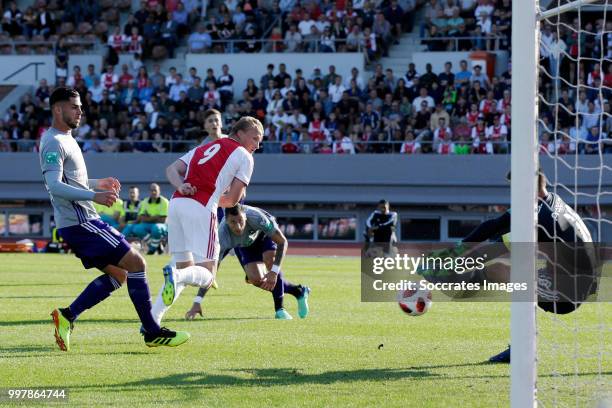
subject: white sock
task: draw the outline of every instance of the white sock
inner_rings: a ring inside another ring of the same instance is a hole
[[[206,287],[210,285],[212,281],[213,277],[212,273],[206,268],[197,265],[193,265],[183,269],[175,269],[175,280],[185,285],[195,286],[200,287]]]
[[[157,324],[161,326],[161,321],[166,312],[168,311],[171,306],[166,306],[162,299],[162,295],[163,285],[159,292],[155,302],[152,307],[151,312],[152,315]],[[176,293],[175,296],[175,300],[178,298],[185,287],[186,286],[180,283],[175,283],[175,289]]]
[[[160,324],[163,316],[169,308],[169,307],[165,305],[162,299],[162,294],[163,286],[162,286],[151,309],[151,313],[154,319],[158,325]]]

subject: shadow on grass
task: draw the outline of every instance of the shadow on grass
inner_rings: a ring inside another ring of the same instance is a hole
[[[26,346],[2,346],[0,349],[0,356],[7,357],[13,354],[22,353],[29,353],[34,352],[47,353],[55,350],[58,348],[51,346],[24,345]]]
[[[149,351],[108,351],[110,352],[106,352],[84,353],[79,353],[82,355],[95,355],[114,356],[118,355],[127,356],[132,355],[136,356],[145,355],[150,356],[153,354]]]
[[[17,326],[40,325],[52,325],[52,320],[50,316],[48,319],[30,320],[1,321],[0,322],[0,327]],[[74,325],[77,326],[92,324],[108,323],[123,324],[125,323],[136,324],[140,322],[136,319],[99,319],[97,320],[80,320]]]
[[[1,347],[0,351],[0,358],[14,358],[35,357],[39,357],[42,355],[56,354],[69,356],[71,354],[60,351],[55,345],[43,346],[29,345],[27,346]],[[153,354],[149,351],[119,351],[97,352],[87,353],[89,352],[80,352],[76,349],[74,353],[77,357],[90,356],[94,356],[98,355],[103,356],[115,356],[119,355],[124,356],[128,356],[132,355],[137,356],[145,355],[150,356]],[[122,343],[120,344],[124,345],[126,344]]]
[[[190,372],[120,384],[110,385],[104,387],[113,391],[127,391],[155,388],[202,389],[232,386],[233,387],[258,387],[300,385],[310,384],[318,385],[364,381],[393,381],[408,378],[421,378],[439,375],[424,371],[400,369],[367,369],[328,371],[316,374],[304,374],[294,368],[266,368],[264,369],[247,369],[227,370],[237,374],[213,374]],[[72,386],[71,389],[85,389],[96,388],[98,385],[84,385],[80,386]]]
[[[75,297],[73,296],[58,296],[38,295],[30,295],[28,296],[0,296],[0,299],[33,299],[37,298],[52,299],[58,299],[65,298],[72,299]]]
[[[229,321],[252,320],[276,320],[271,317],[207,317],[205,318],[201,318],[193,321],[196,322],[203,322],[212,321],[210,322],[219,321]],[[173,322],[186,321],[183,319],[169,319],[163,321]]]
[[[140,321],[135,318],[133,319],[104,319],[78,320],[75,324],[76,327],[85,325],[108,324],[106,323],[115,324],[133,324],[140,325]],[[34,325],[49,324],[53,323],[50,317],[49,319],[39,320],[26,320],[4,321],[0,321],[0,327],[23,326]],[[199,322],[230,321],[253,320],[272,320],[274,319],[263,317],[220,317],[218,318],[210,318],[198,319]],[[166,319],[161,323],[172,322],[184,322],[185,320],[181,318],[176,318],[174,319]]]
[[[10,283],[2,284],[2,287],[34,287],[34,288],[42,286],[69,286],[78,284],[76,283],[67,282],[65,283],[47,283],[31,282],[29,283],[14,283],[16,284]]]
[[[455,368],[466,367],[489,366],[494,366],[486,360],[481,362],[468,363],[450,364],[435,365],[417,366],[410,366],[406,369],[424,370],[429,369],[438,369]]]
[[[186,392],[194,392],[199,389],[212,389],[226,387],[261,387],[315,385],[328,385],[338,383],[395,381],[412,378],[422,380],[432,379],[437,380],[443,378],[447,374],[437,374],[427,370],[431,368],[444,368],[478,366],[484,364],[478,363],[469,364],[443,365],[433,367],[423,366],[422,368],[414,367],[403,369],[384,368],[330,371],[314,374],[305,374],[294,368],[284,368],[244,369],[226,370],[229,374],[210,374],[203,372],[195,372],[176,374],[133,382],[121,383],[105,386],[107,390],[115,392],[129,392],[144,389],[162,389],[170,388]],[[509,375],[453,375],[452,380],[509,378]],[[98,385],[90,385],[84,384],[79,386],[70,386],[76,390],[86,390],[98,388]],[[574,377],[576,373],[561,373],[553,375],[543,375],[540,377]],[[599,375],[595,372],[579,373],[578,377]],[[603,376],[612,375],[612,372],[601,372]]]

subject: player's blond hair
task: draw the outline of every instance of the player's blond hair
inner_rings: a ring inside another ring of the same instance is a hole
[[[247,131],[250,129],[256,129],[263,135],[264,131],[263,126],[260,121],[256,118],[251,116],[244,116],[237,121],[232,127],[231,131],[231,135],[237,135],[238,131]]]

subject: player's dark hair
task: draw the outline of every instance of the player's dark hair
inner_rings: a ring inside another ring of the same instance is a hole
[[[209,109],[205,111],[203,116],[203,120],[206,121],[208,117],[215,115],[217,115],[221,116],[221,112],[215,109]]]
[[[239,202],[236,206],[228,208],[225,209],[225,213],[227,217],[229,215],[236,216],[237,216],[243,213],[244,213],[244,209],[242,205]]]
[[[538,183],[537,188],[538,186],[538,191],[543,191],[541,190],[547,189],[546,188],[548,181],[547,177],[541,169],[538,169]],[[506,172],[506,181],[511,182],[511,171]]]
[[[389,204],[388,200],[384,199],[381,199],[378,204],[388,205]]]
[[[49,102],[49,106],[52,107],[56,103],[60,102],[69,101],[70,98],[79,97],[79,93],[73,88],[67,87],[58,87],[51,94]]]
[[[548,181],[546,176],[540,169],[538,172],[538,191],[542,191],[546,190],[547,185]]]

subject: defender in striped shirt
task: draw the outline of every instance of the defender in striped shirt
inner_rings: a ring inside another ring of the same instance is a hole
[[[59,87],[51,95],[50,102],[53,118],[52,127],[42,135],[40,147],[40,163],[45,183],[51,199],[58,233],[80,259],[86,269],[98,268],[104,273],[92,281],[70,306],[53,310],[51,314],[54,323],[56,342],[62,351],[70,350],[70,336],[74,323],[81,313],[101,302],[127,281],[129,295],[142,322],[145,344],[150,347],[164,346],[178,346],[190,338],[189,332],[174,332],[159,326],[152,317],[150,295],[145,272],[146,264],[141,255],[130,247],[124,237],[117,230],[101,220],[93,206],[93,202],[109,207],[117,201],[120,188],[120,182],[113,177],[97,180],[88,179],[87,169],[80,148],[70,132],[77,128],[82,114],[80,96],[73,88]]]

